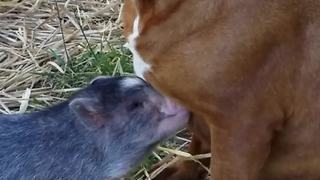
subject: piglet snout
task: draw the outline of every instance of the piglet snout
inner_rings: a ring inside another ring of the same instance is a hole
[[[170,117],[178,115],[176,114],[186,113],[188,112],[187,109],[175,102],[167,97],[166,98],[165,96],[164,101],[161,107],[160,111],[167,117]]]

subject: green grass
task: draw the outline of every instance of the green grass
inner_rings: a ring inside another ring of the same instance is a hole
[[[126,74],[129,74],[133,72],[132,64],[131,59],[131,55],[127,49],[117,49],[110,47],[109,51],[103,52],[105,51],[97,50],[93,52],[88,49],[84,52],[76,57],[69,60],[67,64],[53,51],[51,51],[55,63],[56,63],[65,70],[63,74],[57,70],[52,72],[46,72],[42,73],[42,74],[50,85],[56,89],[62,89],[80,87],[86,84],[95,77],[103,75],[110,76]]]
[[[55,68],[47,69],[40,73],[34,73],[40,75],[42,80],[35,85],[35,88],[48,87],[51,89],[48,95],[54,98],[49,102],[39,101],[35,98],[30,99],[30,103],[33,105],[28,107],[28,111],[32,111],[56,104],[68,98],[78,88],[84,87],[86,85],[93,79],[98,76],[113,76],[131,74],[133,73],[132,59],[131,54],[127,48],[115,48],[111,46],[107,48],[103,48],[94,47],[88,48],[88,45],[83,47],[85,50],[80,54],[71,58],[66,62],[61,55],[57,54],[53,49],[48,52],[51,56],[51,62],[53,62],[63,70],[62,72]]]

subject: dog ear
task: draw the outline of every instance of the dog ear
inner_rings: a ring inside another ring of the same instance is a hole
[[[134,24],[135,20],[139,17],[138,23],[139,31],[143,31],[143,29],[145,25],[153,15],[154,13],[155,1],[158,1],[156,0],[125,0],[125,2],[124,6],[122,10],[122,20],[124,27],[124,34],[127,36],[132,33],[132,31]]]
[[[108,115],[105,111],[102,104],[97,100],[92,98],[77,98],[72,100],[69,104],[69,106],[70,110],[74,113],[77,118],[87,129],[91,130],[95,130],[104,126],[107,121],[110,117]]]
[[[142,32],[146,30],[147,28],[164,20],[177,10],[180,6],[185,0],[126,0],[124,6],[122,15],[122,19],[124,23],[127,27],[124,29],[128,29],[131,31],[133,27],[133,22],[137,19],[135,18],[139,17],[139,31]],[[128,35],[127,32],[125,31],[125,35]]]

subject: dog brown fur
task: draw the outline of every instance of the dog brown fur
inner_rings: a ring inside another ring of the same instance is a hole
[[[140,15],[139,30],[140,34],[136,41],[136,48],[147,64],[151,64],[151,70],[145,73],[144,77],[158,90],[167,95],[174,98],[187,107],[197,118],[191,128],[197,138],[192,144],[200,143],[199,148],[191,153],[200,153],[206,150],[206,146],[210,146],[213,157],[211,161],[211,173],[215,180],[303,180],[320,180],[320,1],[304,0],[237,0],[127,0],[123,13],[124,26],[126,35],[131,34],[134,17]],[[176,174],[181,174],[178,169],[175,173],[169,173],[161,179],[179,179]],[[207,130],[211,137],[201,136]],[[196,172],[197,168],[191,167],[189,173]],[[180,169],[184,168],[187,163],[183,163]]]

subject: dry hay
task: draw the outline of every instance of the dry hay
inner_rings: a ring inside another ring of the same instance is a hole
[[[120,9],[122,8],[122,2],[119,0],[57,0],[57,6],[55,0],[0,0],[0,113],[24,113],[28,108],[37,106],[29,102],[32,98],[49,105],[62,99],[54,94],[58,92],[63,93],[76,90],[77,86],[65,89],[57,89],[47,84],[41,74],[42,72],[51,72],[64,73],[65,67],[61,66],[56,62],[53,54],[57,54],[62,56],[65,62],[70,61],[70,57],[79,56],[85,49],[87,43],[80,28],[82,28],[87,39],[90,44],[95,44],[107,51],[110,43],[115,48],[122,46],[123,42],[121,35]],[[151,179],[168,166],[182,158],[197,161],[197,159],[207,158],[211,155],[192,156],[182,151],[191,140],[178,136],[173,140],[177,144],[168,148],[159,147],[160,151],[153,152],[153,158],[160,162],[151,167],[152,171],[151,173],[144,166],[134,175],[129,179]],[[168,155],[163,160],[164,154]]]
[[[106,1],[100,0],[78,0],[58,1],[58,5],[60,12],[61,21],[59,21],[57,7],[54,0],[26,0],[22,1],[12,0],[0,1],[0,112],[5,113],[13,113],[10,109],[14,109],[18,106],[20,112],[24,112],[28,106],[27,101],[30,97],[37,97],[39,101],[54,101],[55,97],[50,96],[51,87],[41,86],[34,87],[42,80],[40,74],[45,71],[47,72],[55,68],[63,73],[63,67],[60,67],[53,59],[52,53],[63,55],[63,60],[68,61],[68,57],[80,54],[84,49],[83,45],[85,42],[79,24],[83,27],[84,32],[89,42],[93,44],[99,44],[105,48],[107,43],[112,43],[116,46],[121,45],[121,40],[118,35],[121,34],[120,27],[119,9],[121,8],[119,1],[115,0]],[[63,40],[61,32],[64,33],[65,44]],[[64,45],[66,45],[67,53],[65,53]],[[62,26],[63,31],[61,31],[60,22]],[[67,91],[65,90],[54,90],[57,91]]]

